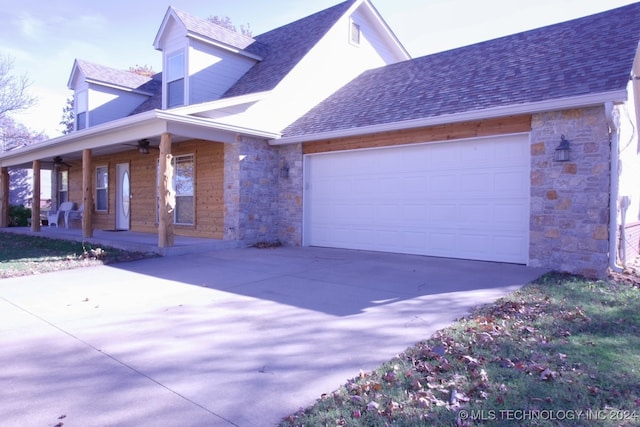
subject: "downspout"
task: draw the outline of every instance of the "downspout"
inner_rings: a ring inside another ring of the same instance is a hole
[[[617,118],[614,114],[613,102],[605,102],[605,112],[609,127],[610,148],[611,162],[610,175],[609,226],[609,266],[612,271],[619,273],[624,269],[617,263],[618,219],[618,202],[619,180],[619,128]]]

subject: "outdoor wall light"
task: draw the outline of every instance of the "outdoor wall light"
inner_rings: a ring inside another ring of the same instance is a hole
[[[571,149],[569,141],[565,137],[564,135],[561,135],[561,142],[555,150],[555,161],[560,162],[565,162],[570,160],[569,153]]]
[[[280,177],[286,179],[290,178],[289,177],[289,167],[287,163],[285,162],[282,167],[280,171]]]
[[[138,141],[138,150],[140,154],[149,154],[149,150],[150,142],[148,139],[142,139]]]

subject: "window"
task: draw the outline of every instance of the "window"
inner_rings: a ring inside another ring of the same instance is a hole
[[[68,171],[58,171],[57,175],[58,199],[58,207],[63,203],[68,201]]]
[[[185,104],[185,62],[184,54],[183,50],[167,55],[167,75],[166,98],[167,108],[170,108],[183,105]]]
[[[76,130],[86,129],[87,125],[87,114],[88,106],[87,91],[80,91],[76,93],[74,102],[75,104],[75,118]]]
[[[350,38],[351,43],[355,45],[360,45],[361,30],[359,25],[352,21],[351,23]]]
[[[108,211],[108,167],[106,166],[96,167],[96,211]]]
[[[194,188],[195,180],[195,164],[193,155],[186,155],[182,156],[175,156],[173,159],[173,174],[172,189],[175,193],[174,224],[193,225],[195,222],[195,208],[194,204],[195,196]],[[160,208],[160,197],[157,193],[157,216],[156,221],[159,222]],[[159,163],[157,169],[157,187],[159,190],[160,184]]]
[[[194,163],[193,156],[182,156],[174,158],[174,188],[176,196],[175,216],[174,220],[176,224],[194,224]]]

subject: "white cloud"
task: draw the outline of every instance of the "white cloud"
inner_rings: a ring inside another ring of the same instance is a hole
[[[29,39],[34,40],[38,40],[42,37],[43,33],[43,29],[45,25],[44,21],[38,19],[27,12],[22,12],[18,18],[18,22],[20,30],[21,35]]]

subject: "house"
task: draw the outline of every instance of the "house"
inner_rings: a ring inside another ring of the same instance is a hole
[[[370,0],[350,0],[251,39],[170,7],[152,44],[163,53],[163,72],[149,78],[79,60],[74,63],[68,85],[75,93],[76,129],[73,133],[0,155],[0,227],[5,223],[8,168],[53,168],[57,203],[70,199],[85,205],[82,234],[89,238],[95,229],[119,229],[158,234],[158,247],[171,247],[174,236],[194,236],[246,244],[278,240],[288,245],[323,246],[517,263],[597,277],[637,256],[639,247],[640,213],[638,110],[640,3],[602,13],[412,60]]]

